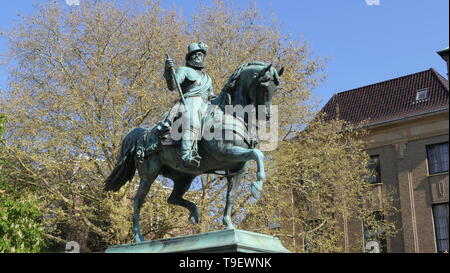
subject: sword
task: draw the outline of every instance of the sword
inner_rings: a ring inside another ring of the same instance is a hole
[[[171,74],[176,84],[177,90],[180,96],[182,103],[186,106],[185,98],[184,98],[180,85],[177,80],[176,78],[175,71],[173,67],[171,67],[170,72],[171,70]],[[166,52],[166,60],[173,60]]]

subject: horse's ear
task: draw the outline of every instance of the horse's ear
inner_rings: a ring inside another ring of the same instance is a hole
[[[269,71],[272,66],[272,64],[270,64],[268,65],[262,69],[258,75],[258,78],[264,76],[267,71]]]
[[[284,66],[282,66],[279,70],[277,66],[277,71],[279,76],[283,76],[282,75],[284,71]]]

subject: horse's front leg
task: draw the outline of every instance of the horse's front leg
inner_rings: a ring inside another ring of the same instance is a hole
[[[235,176],[227,178],[228,182],[227,189],[226,202],[225,211],[224,209],[223,224],[225,225],[226,229],[233,229],[235,228],[232,222],[231,216],[232,212],[233,205],[236,199],[237,195],[237,189],[238,189],[241,182],[241,178],[244,173],[243,174],[239,174]]]
[[[252,150],[254,154],[257,165],[257,181],[253,182],[251,186],[251,192],[254,198],[258,199],[262,196],[263,186],[265,179],[264,157],[264,155],[260,150],[256,149],[252,149]]]
[[[259,199],[262,195],[263,186],[265,179],[264,155],[260,150],[256,149],[247,149],[242,147],[236,146],[232,146],[226,148],[223,155],[226,159],[237,162],[246,162],[250,160],[255,160],[257,164],[257,181],[253,182],[251,186],[251,191],[252,195],[255,199]]]

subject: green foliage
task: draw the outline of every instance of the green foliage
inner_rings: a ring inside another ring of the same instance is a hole
[[[16,200],[9,194],[6,192],[0,195],[0,252],[13,253],[31,253],[38,252],[42,249],[44,241],[43,238],[43,228],[40,222],[41,213],[38,209],[35,203],[27,201]]]
[[[10,185],[2,178],[2,171],[1,167],[4,162],[0,160],[0,252],[14,253],[17,252],[21,253],[34,252],[39,252],[43,246],[43,228],[40,222],[41,214],[35,201],[27,201]],[[4,126],[3,125],[6,119],[4,115],[0,115],[0,138],[2,137],[4,130]]]

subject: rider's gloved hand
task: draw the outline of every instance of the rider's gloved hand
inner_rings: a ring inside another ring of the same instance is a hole
[[[175,64],[174,66],[174,60],[172,59],[166,59],[165,64],[165,68],[166,70],[170,70],[174,68]]]

